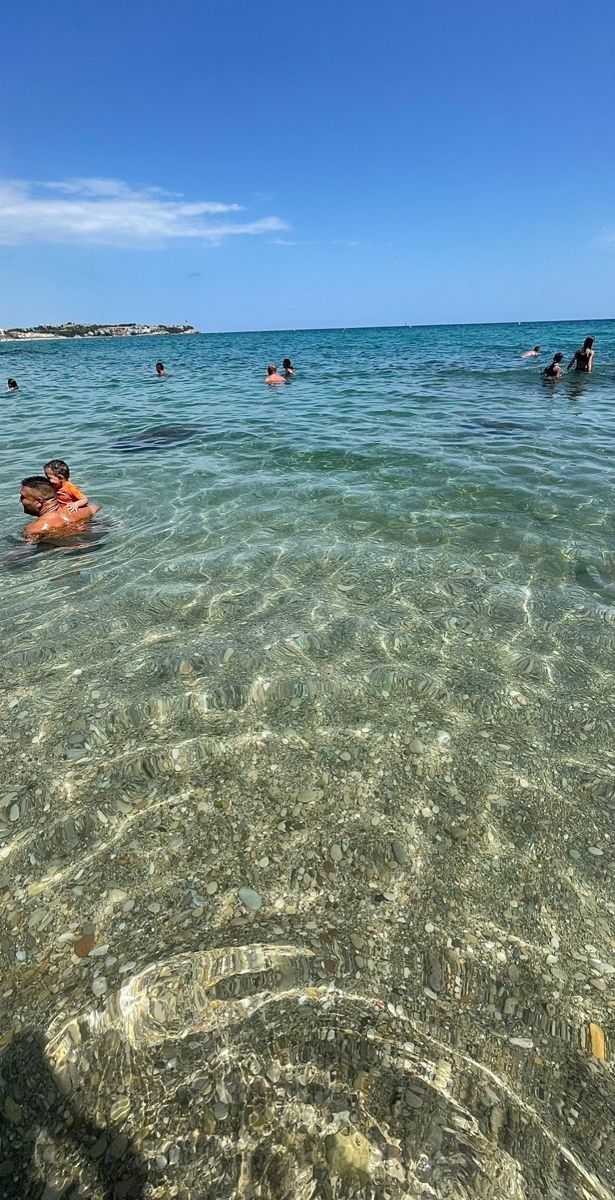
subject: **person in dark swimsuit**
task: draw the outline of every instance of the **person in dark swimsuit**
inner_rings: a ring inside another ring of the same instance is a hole
[[[564,357],[563,353],[559,352],[554,355],[552,362],[543,370],[542,374],[546,379],[553,380],[560,378],[562,375],[562,369],[560,364],[562,363]]]
[[[592,373],[595,353],[593,348],[595,340],[591,335],[585,338],[582,348],[576,351],[566,369],[569,371],[574,367],[575,371],[588,373]]]

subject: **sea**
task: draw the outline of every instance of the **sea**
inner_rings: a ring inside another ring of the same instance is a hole
[[[20,391],[1,395],[0,578],[0,1194],[7,1200],[235,1200],[415,1200],[611,1200],[615,1194],[614,978],[615,974],[615,321],[206,334],[0,344],[0,378],[17,377]],[[102,507],[92,523],[67,540],[28,547],[21,538],[20,481],[58,455],[69,462],[72,480]],[[557,350],[569,359],[587,333],[596,337],[595,372],[545,383],[540,371]],[[265,366],[289,356],[296,370],[288,384],[265,387]],[[520,357],[538,342],[541,360]]]

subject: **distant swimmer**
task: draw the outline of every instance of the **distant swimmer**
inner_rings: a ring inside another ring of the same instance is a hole
[[[560,352],[559,352],[554,355],[552,362],[542,372],[544,377],[548,379],[559,379],[562,375],[562,369],[561,364],[565,356]]]
[[[58,503],[62,506],[67,506],[69,511],[77,511],[88,507],[89,500],[86,494],[70,481],[70,471],[67,463],[63,460],[55,459],[45,464],[44,471],[46,477],[55,490]]]
[[[9,391],[15,391],[19,390],[19,386],[17,382],[14,378],[9,378],[7,382],[7,386]]]
[[[532,349],[522,353],[521,358],[526,359],[533,357],[539,357],[541,353],[541,347],[538,345]]]
[[[156,372],[159,378],[167,375],[167,373],[164,364],[159,360],[155,365]]]
[[[73,512],[68,506],[59,504],[55,488],[45,476],[31,476],[25,478],[21,483],[20,501],[25,513],[35,518],[23,531],[24,538],[29,541],[36,541],[49,535],[65,536],[91,519],[100,508],[98,504],[89,504],[85,507]]]
[[[277,372],[277,366],[273,364],[269,364],[267,368],[267,375],[265,378],[266,383],[271,385],[282,384],[286,382],[285,378]]]
[[[591,335],[585,338],[582,348],[577,350],[568,364],[567,370],[570,371],[573,367],[577,372],[592,373],[593,367],[595,352],[593,348],[595,340]]]
[[[283,362],[283,366],[284,378],[291,378],[294,374],[294,369],[292,365],[290,358],[284,358]]]

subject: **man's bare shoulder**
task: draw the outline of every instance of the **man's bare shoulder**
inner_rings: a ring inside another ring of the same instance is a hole
[[[79,524],[89,520],[99,511],[101,506],[96,503],[90,502],[87,506],[78,508],[62,514],[65,523],[70,524]]]
[[[88,503],[88,505],[74,509],[66,509],[57,515],[57,527],[66,526],[71,526],[76,524],[80,524],[91,519],[100,509],[100,505],[95,503]]]

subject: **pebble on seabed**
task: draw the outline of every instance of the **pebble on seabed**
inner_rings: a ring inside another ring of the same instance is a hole
[[[400,866],[405,866],[407,861],[404,847],[402,842],[397,838],[392,839],[391,847],[392,853],[395,860]]]
[[[588,1028],[591,1055],[595,1058],[602,1061],[606,1060],[606,1045],[604,1031],[598,1023],[590,1022]]]
[[[238,898],[244,907],[250,911],[258,911],[262,906],[262,899],[256,891],[249,887],[240,887],[237,893]]]

